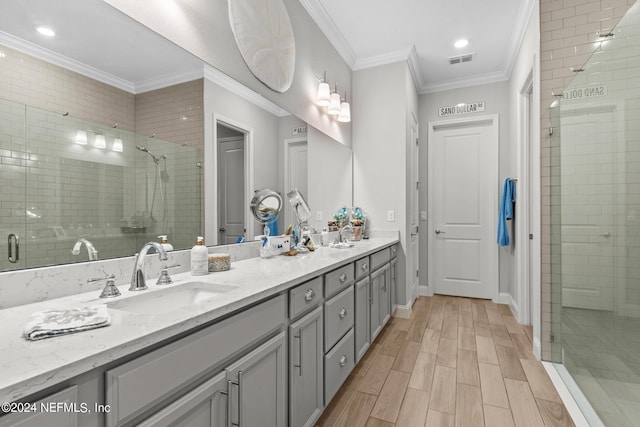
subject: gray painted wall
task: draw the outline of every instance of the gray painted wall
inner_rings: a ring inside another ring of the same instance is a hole
[[[340,93],[351,94],[351,80],[352,72],[307,13],[298,0],[284,0],[294,32],[296,47],[296,66],[294,80],[290,89],[283,94],[272,91],[253,76],[244,62],[236,46],[230,26],[228,16],[227,0],[192,0],[187,3],[167,2],[150,7],[147,2],[126,0],[105,0],[105,1],[223,72],[347,146],[351,146],[351,125],[337,122],[314,104],[318,83],[317,77],[322,77],[324,70],[331,85],[337,82]]]
[[[427,190],[428,174],[427,168],[428,162],[428,125],[430,121],[437,121],[443,119],[438,117],[438,107],[466,102],[486,101],[486,111],[475,115],[498,114],[500,123],[499,164],[499,176],[501,180],[513,171],[512,151],[515,150],[515,140],[511,140],[510,133],[509,84],[508,81],[497,83],[420,95],[419,100],[421,143],[420,161],[421,167],[420,181],[422,184],[420,190],[420,210],[427,210],[428,194]],[[506,250],[501,250],[499,259],[500,267],[500,292],[509,292],[513,259]],[[420,251],[421,255],[420,278],[420,285],[428,285],[428,267],[427,263],[428,233],[424,232],[420,234]],[[500,195],[502,180],[496,183]],[[422,222],[426,231],[426,222]],[[473,116],[468,114],[463,117]]]

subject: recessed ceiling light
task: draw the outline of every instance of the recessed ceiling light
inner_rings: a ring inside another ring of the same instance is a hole
[[[49,28],[45,27],[38,27],[37,30],[40,34],[45,36],[47,37],[51,37],[55,36],[55,32]]]
[[[467,46],[469,42],[467,39],[460,39],[455,42],[454,45],[457,48],[462,48]]]

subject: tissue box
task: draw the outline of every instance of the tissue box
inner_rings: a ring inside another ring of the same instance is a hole
[[[267,244],[272,250],[277,251],[281,253],[290,251],[291,247],[291,236],[287,235],[282,235],[280,236],[269,236],[268,239]]]

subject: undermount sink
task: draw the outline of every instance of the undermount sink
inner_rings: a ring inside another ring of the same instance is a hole
[[[127,298],[108,302],[107,305],[109,308],[142,314],[154,315],[158,315],[190,307],[204,303],[217,296],[228,292],[238,288],[237,287],[226,285],[214,284],[203,282],[189,282],[189,283],[174,285],[161,290],[150,292],[140,291],[140,293]]]
[[[354,243],[350,242],[340,242],[338,243],[332,243],[328,246],[331,248],[342,249],[350,248],[354,247]]]

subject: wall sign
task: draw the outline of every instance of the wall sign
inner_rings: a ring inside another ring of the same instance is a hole
[[[472,113],[481,112],[485,112],[485,101],[468,103],[463,103],[456,105],[439,107],[438,112],[439,117],[458,115]]]
[[[574,89],[563,91],[563,98],[568,100],[573,99],[578,99],[596,97],[600,97],[607,96],[607,86],[595,86],[591,87],[575,88]]]
[[[308,130],[308,128],[307,126],[303,126],[301,127],[297,127],[293,128],[292,133],[292,135],[296,136],[297,135],[306,135]]]

